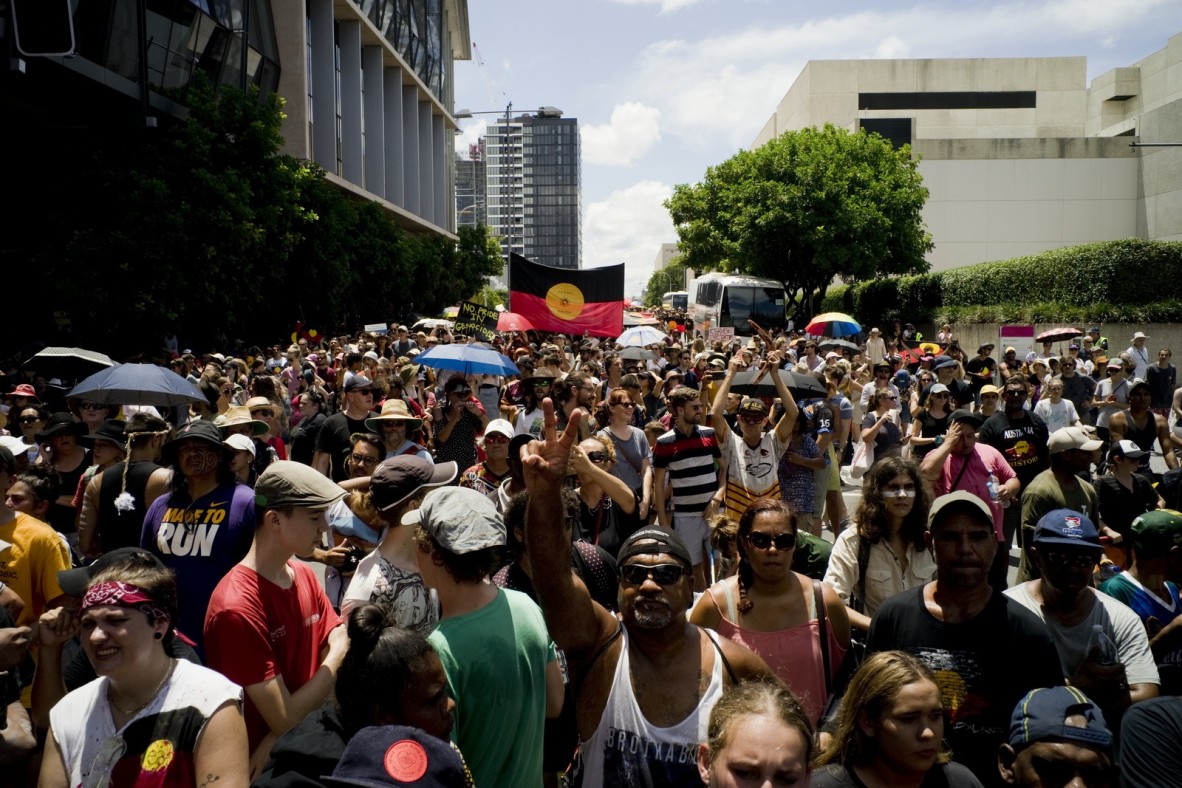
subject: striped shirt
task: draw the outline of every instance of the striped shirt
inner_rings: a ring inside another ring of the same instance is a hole
[[[659,437],[653,451],[653,467],[667,470],[671,480],[674,511],[678,513],[702,513],[718,490],[716,460],[722,456],[714,429],[695,426],[687,436],[673,429]]]

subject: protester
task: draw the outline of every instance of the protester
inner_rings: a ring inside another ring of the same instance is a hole
[[[854,517],[854,528],[844,530],[836,540],[824,578],[846,605],[851,628],[866,632],[874,615],[884,601],[904,591],[930,582],[935,577],[936,566],[925,542],[926,530],[931,497],[915,463],[899,458],[888,458],[870,469],[864,477],[860,502]]]
[[[94,575],[80,606],[81,643],[99,678],[68,694],[52,708],[40,779],[40,785],[76,785],[139,784],[145,781],[171,785],[213,783],[235,786],[248,784],[247,736],[241,709],[242,689],[220,674],[170,655],[167,645],[175,635],[177,588],[170,572],[159,567],[111,568]]]
[[[489,422],[479,443],[480,447],[484,453],[485,459],[464,471],[459,477],[459,486],[473,489],[485,495],[495,502],[498,490],[503,482],[510,477],[509,446],[514,434],[513,426],[505,419],[495,419]]]
[[[642,430],[633,424],[633,418],[640,406],[634,398],[638,394],[621,387],[609,390],[597,413],[597,420],[601,427],[597,435],[610,441],[614,449],[615,460],[610,471],[640,497],[639,518],[646,518],[651,507],[653,482],[652,451]]]
[[[955,757],[988,785],[997,785],[999,779],[991,776],[998,745],[1005,740],[1008,718],[1015,702],[1033,687],[1058,686],[1063,680],[1058,655],[1042,621],[989,585],[988,574],[998,547],[994,512],[981,498],[962,489],[937,498],[930,509],[928,538],[937,566],[936,580],[883,602],[872,621],[867,640],[868,653],[898,649],[909,652],[946,677],[940,686],[949,724],[945,733]],[[1013,655],[1022,654],[1022,670],[1014,670]]]
[[[1132,441],[1144,452],[1140,457],[1139,473],[1151,475],[1150,458],[1155,442],[1159,443],[1163,451],[1163,459],[1168,469],[1177,468],[1178,462],[1174,452],[1168,449],[1171,445],[1170,431],[1167,418],[1151,411],[1151,390],[1148,383],[1137,381],[1128,389],[1128,409],[1114,413],[1109,420],[1109,436],[1112,444],[1124,440]]]
[[[920,408],[918,413],[912,413],[912,422],[910,443],[915,457],[920,460],[944,441],[949,425],[949,418],[952,412],[949,388],[941,384],[933,384],[929,390],[925,406]]]
[[[374,399],[373,384],[363,376],[353,374],[343,386],[343,408],[326,419],[318,433],[312,466],[338,483],[348,477],[345,463],[352,446],[351,435],[368,431],[364,423],[371,414]]]
[[[728,788],[739,785],[808,786],[813,746],[811,725],[798,700],[784,687],[769,681],[747,681],[726,691],[711,712],[705,741],[697,749],[697,764],[702,783],[711,788]]]
[[[1053,378],[1046,384],[1046,396],[1040,399],[1034,409],[1034,413],[1045,422],[1048,434],[1062,428],[1072,426],[1081,426],[1080,418],[1075,406],[1071,400],[1063,398],[1064,390],[1064,381],[1060,378]]]
[[[877,462],[891,456],[900,455],[904,444],[910,441],[911,436],[904,434],[898,422],[898,407],[899,395],[891,390],[880,388],[869,400],[870,411],[864,418],[862,424],[861,441],[874,444],[874,461]]]
[[[945,707],[935,673],[915,656],[899,651],[884,651],[870,656],[856,671],[843,698],[836,729],[829,744],[817,758],[818,769],[811,783],[812,788],[841,788],[870,785],[893,786],[947,786],[951,788],[978,788],[982,784],[965,766],[951,761],[952,755],[944,741]]]
[[[324,511],[345,492],[311,467],[288,461],[276,461],[259,478],[255,487],[257,527],[248,554],[219,581],[209,600],[204,629],[208,665],[245,688],[245,713],[252,777],[261,771],[277,738],[297,725],[328,697],[349,644],[346,633],[314,573],[304,562],[293,560],[298,553],[310,552],[328,527]]]
[[[313,465],[316,443],[320,431],[328,417],[326,399],[323,393],[315,389],[308,389],[298,394],[298,402],[301,418],[291,433],[290,456],[293,461]]]
[[[477,463],[476,436],[488,427],[489,417],[477,399],[472,396],[472,390],[462,375],[456,374],[449,378],[445,384],[442,399],[436,402],[433,415],[435,458],[438,462],[454,462],[461,468],[469,468]]]
[[[1100,531],[1113,544],[1128,547],[1126,543],[1133,521],[1145,512],[1164,507],[1165,503],[1155,490],[1150,478],[1138,472],[1141,460],[1146,453],[1141,450],[1131,441],[1122,440],[1113,444],[1109,456],[1108,473],[1096,480],[1095,486],[1099,501]]]
[[[1182,772],[1182,749],[1176,745],[1182,738],[1182,698],[1172,695],[1151,699],[1134,705],[1126,714],[1121,724],[1118,754],[1120,785],[1126,788],[1163,788],[1173,783]],[[1101,761],[1104,774],[1108,776],[1110,785],[1115,785],[1114,769],[1109,762]]]
[[[421,438],[422,419],[411,414],[406,401],[398,398],[386,399],[381,409],[380,415],[365,419],[365,427],[381,437],[385,448],[385,459],[406,455],[412,455],[433,463],[432,454],[422,445]]]
[[[1113,759],[1113,737],[1099,708],[1081,691],[1071,686],[1033,689],[1014,706],[1007,742],[1002,744],[997,755],[997,766],[1004,784],[1028,788],[1077,785],[1089,788],[1115,788],[1119,784],[1132,786],[1138,783],[1118,782],[1118,771]]]

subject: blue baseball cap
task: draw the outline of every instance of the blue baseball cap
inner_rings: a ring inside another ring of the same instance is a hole
[[[1059,509],[1049,512],[1040,519],[1034,531],[1033,544],[1050,544],[1089,548],[1098,550],[1102,548],[1097,528],[1085,514],[1068,509]]]
[[[1011,718],[1009,743],[1016,751],[1042,741],[1069,741],[1111,751],[1113,737],[1098,706],[1077,688],[1065,686],[1030,690],[1015,706]],[[1069,717],[1083,717],[1084,726],[1066,722]]]
[[[932,364],[932,369],[937,370],[946,367],[954,367],[957,363],[951,356],[942,355],[937,357],[936,357]]]

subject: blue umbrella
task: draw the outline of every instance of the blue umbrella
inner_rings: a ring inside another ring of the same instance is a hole
[[[68,393],[67,397],[81,399],[102,404],[115,405],[150,405],[158,407],[171,407],[193,403],[207,402],[207,398],[197,386],[169,369],[151,364],[120,364],[98,372],[84,379]]]
[[[454,344],[439,344],[421,353],[414,359],[414,363],[436,368],[461,372],[465,375],[484,374],[507,376],[520,374],[519,370],[512,360],[488,346],[480,343]]]

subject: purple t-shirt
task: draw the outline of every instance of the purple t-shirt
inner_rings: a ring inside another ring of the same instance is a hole
[[[218,583],[246,554],[252,542],[255,526],[255,508],[254,491],[247,485],[237,483],[232,486],[222,485],[188,505],[172,506],[173,493],[158,498],[146,512],[139,545],[158,555],[164,564],[176,573],[178,594],[178,621],[174,624],[180,632],[195,641],[198,653],[204,657],[203,639],[204,621],[208,603]]]

